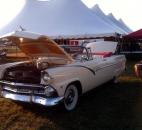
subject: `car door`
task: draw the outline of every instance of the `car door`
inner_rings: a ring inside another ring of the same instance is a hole
[[[89,83],[89,88],[91,89],[96,87],[108,81],[113,78],[113,75],[112,70],[113,72],[112,62],[110,60],[104,59],[100,59],[99,61],[93,60],[87,61],[82,64],[91,70],[89,71],[91,71],[95,74],[92,76],[91,74],[89,78],[88,76],[89,80],[90,84]],[[90,80],[91,78],[91,82]]]

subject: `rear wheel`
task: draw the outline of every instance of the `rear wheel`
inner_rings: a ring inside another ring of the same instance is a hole
[[[76,106],[78,101],[78,90],[76,86],[72,84],[68,86],[65,92],[64,97],[64,106],[67,111],[73,111],[71,110],[75,109]]]

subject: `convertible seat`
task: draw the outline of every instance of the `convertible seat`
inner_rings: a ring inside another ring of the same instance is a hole
[[[112,56],[113,53],[111,52],[98,52],[94,53],[90,53],[93,57],[97,57],[95,56],[103,58]],[[82,53],[85,55],[86,55],[86,53]],[[80,54],[81,54],[81,53],[80,52]]]
[[[93,55],[99,55],[103,57],[103,58],[112,56],[113,53],[111,52],[97,52],[92,54]]]

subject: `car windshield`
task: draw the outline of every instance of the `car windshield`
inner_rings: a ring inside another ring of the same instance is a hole
[[[90,54],[89,51],[86,47],[82,46],[73,46],[63,45],[61,46],[73,59],[78,60],[87,60],[91,59],[91,55],[90,57],[91,52]]]

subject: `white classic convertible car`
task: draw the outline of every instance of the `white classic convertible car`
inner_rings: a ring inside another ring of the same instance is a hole
[[[112,54],[108,56],[102,57],[95,57],[95,53],[91,51],[91,45],[88,48],[81,46],[76,47],[72,46],[67,46],[59,47],[56,43],[46,36],[41,35],[24,31],[16,31],[16,32],[0,37],[0,41],[7,42],[16,43],[23,52],[29,57],[29,61],[24,61],[4,64],[0,66],[0,83],[1,93],[2,97],[7,98],[18,101],[40,104],[46,106],[54,106],[62,102],[65,108],[65,109],[69,111],[73,110],[76,106],[78,101],[79,96],[96,87],[110,80],[115,80],[123,72],[125,68],[125,64],[126,60],[124,55],[116,55]],[[115,52],[111,50],[113,54]],[[69,53],[65,52],[68,51]],[[104,45],[107,46],[107,44]],[[95,47],[95,45],[92,46]]]

